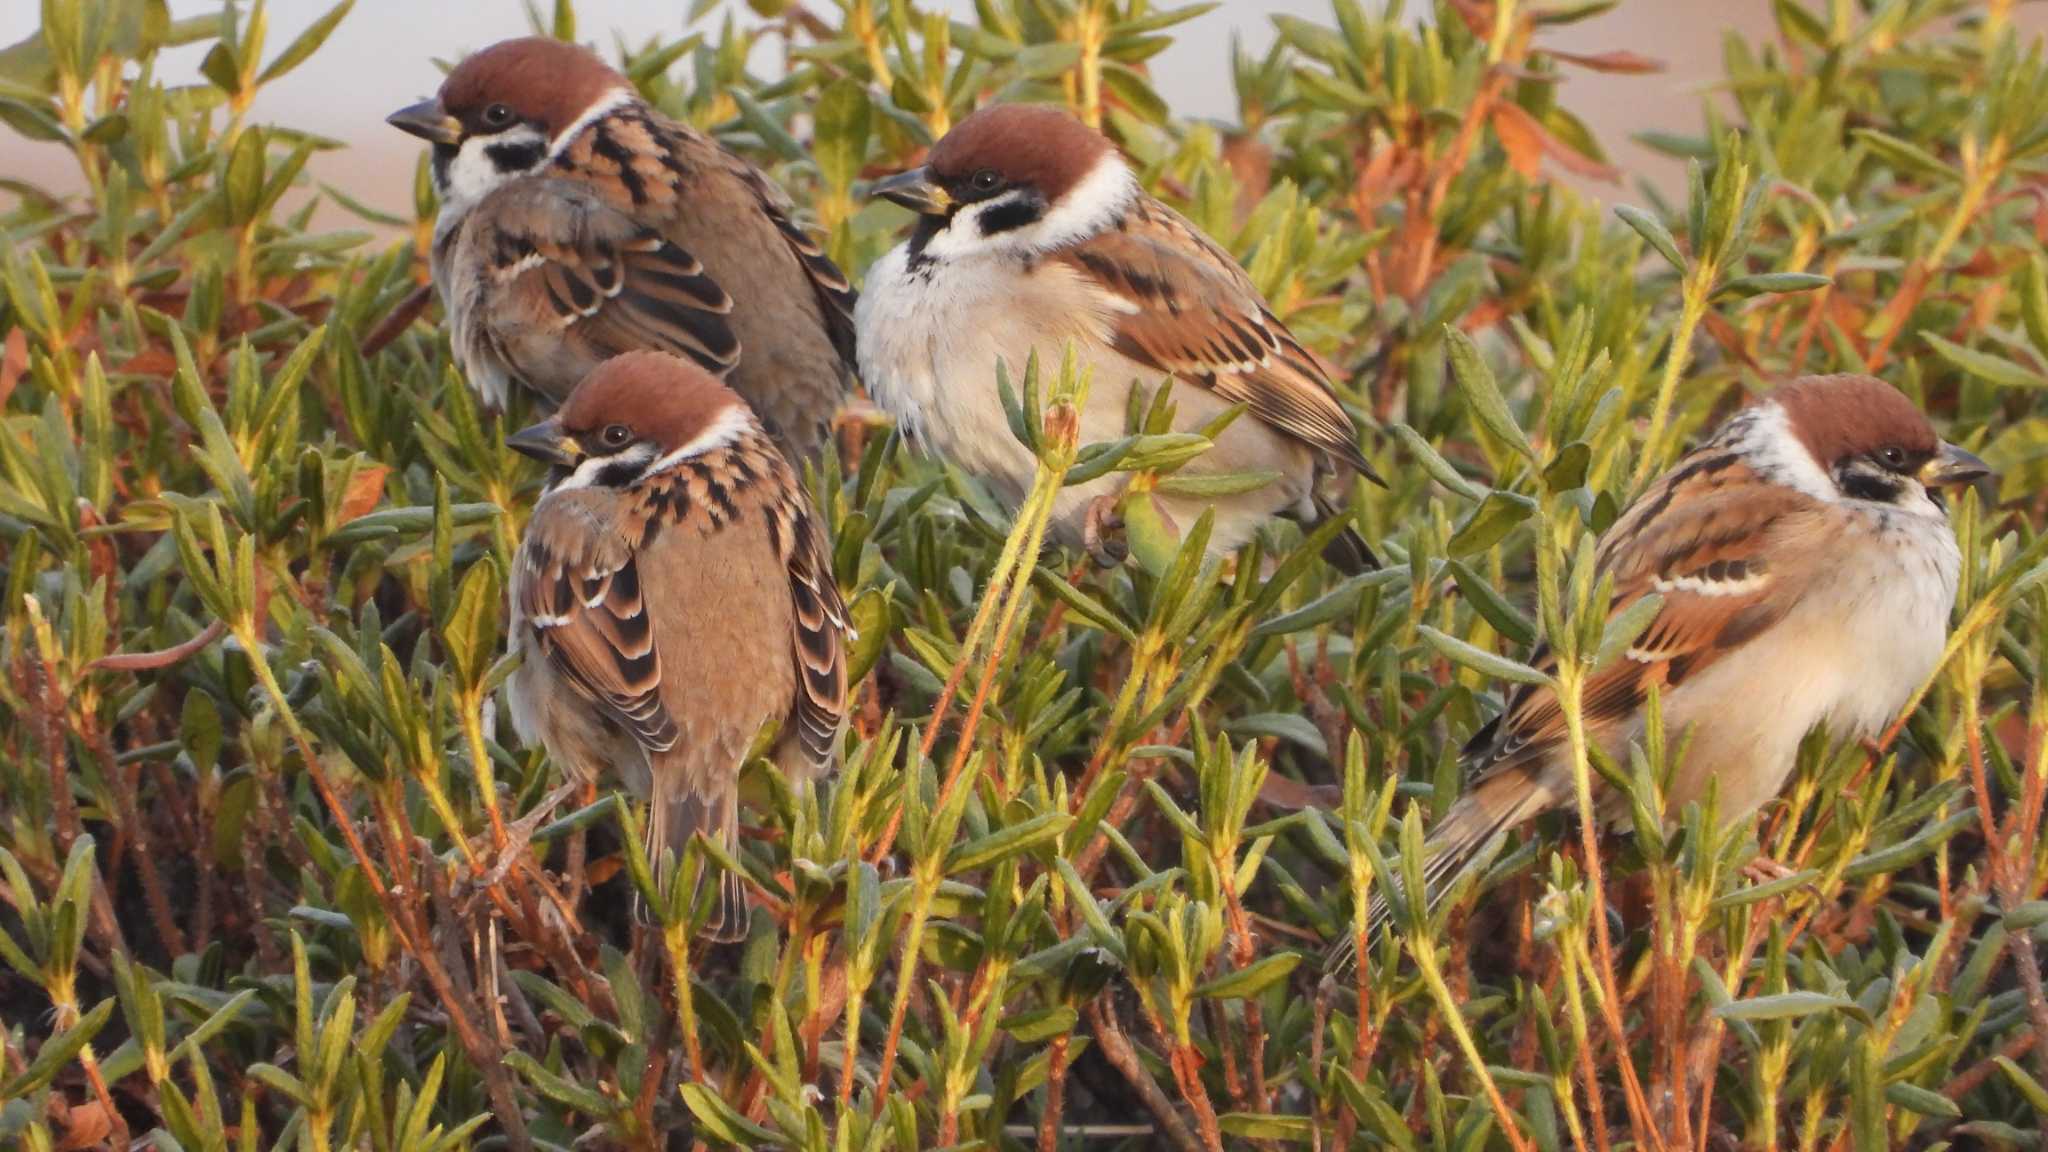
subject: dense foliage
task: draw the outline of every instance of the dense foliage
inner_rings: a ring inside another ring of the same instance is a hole
[[[1013,381],[1015,428],[1043,461],[1037,496],[1014,518],[855,411],[814,486],[858,625],[856,725],[838,778],[796,793],[757,765],[743,851],[650,869],[628,803],[595,792],[543,810],[555,776],[495,722],[508,560],[540,478],[463,388],[422,287],[433,202],[423,175],[403,220],[316,189],[367,220],[364,232],[311,231],[304,164],[330,143],[248,115],[261,89],[317,51],[347,2],[287,46],[268,42],[263,4],[173,23],[160,0],[44,0],[40,36],[0,53],[0,120],[73,150],[89,191],[62,200],[14,182],[0,266],[0,1145],[46,1150],[151,1139],[160,1149],[658,1146],[664,1139],[821,1149],[976,1147],[1819,1148],[2039,1143],[2048,1132],[2048,1017],[2037,945],[2048,941],[2048,572],[2040,539],[2048,453],[2048,71],[1997,0],[1778,0],[1771,43],[1731,41],[1701,136],[1652,142],[1692,163],[1682,203],[1614,185],[1612,212],[1555,181],[1607,167],[1570,105],[1575,74],[1649,67],[1647,59],[1549,50],[1551,31],[1609,2],[1447,0],[1424,22],[1338,0],[1328,23],[1283,19],[1271,53],[1232,61],[1241,128],[1177,121],[1148,85],[1145,62],[1201,10],[1129,0],[981,0],[969,24],[896,0],[757,0],[759,18],[616,51],[646,97],[770,167],[856,275],[906,220],[859,194],[985,100],[1062,100],[1118,138],[1155,189],[1231,248],[1374,429],[1368,449],[1390,486],[1356,494],[1385,568],[1346,580],[1295,533],[1224,566],[1134,520],[1134,563],[1108,573],[1039,547],[1046,497],[1063,476],[1113,466],[1163,486],[1192,449],[1141,412],[1116,446],[1073,444],[1070,372]],[[1960,505],[1966,571],[1949,658],[1909,720],[1881,744],[1807,752],[1784,802],[1722,833],[1708,813],[1653,820],[1671,742],[1604,771],[1637,801],[1633,838],[1550,822],[1494,863],[1483,893],[1404,920],[1341,980],[1322,977],[1322,951],[1361,925],[1371,886],[1418,865],[1420,832],[1460,789],[1457,750],[1548,637],[1566,699],[1628,630],[1606,626],[1589,541],[1710,422],[1777,380],[1836,369],[1881,373],[2006,472],[1999,501]],[[699,945],[683,897],[701,868],[742,869],[757,905],[744,946]],[[208,42],[200,86],[165,86],[158,52]],[[769,80],[744,70],[761,39],[788,65]],[[567,4],[537,25],[577,37]]]

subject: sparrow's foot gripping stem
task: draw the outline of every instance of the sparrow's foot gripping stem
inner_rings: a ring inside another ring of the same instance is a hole
[[[1124,536],[1124,521],[1117,507],[1122,495],[1115,493],[1106,493],[1091,500],[1086,512],[1083,527],[1083,543],[1088,554],[1098,566],[1106,569],[1118,567],[1128,557],[1128,544]]]
[[[1797,870],[1769,857],[1758,856],[1745,865],[1742,871],[1744,876],[1754,884],[1762,884],[1774,882],[1796,874]]]

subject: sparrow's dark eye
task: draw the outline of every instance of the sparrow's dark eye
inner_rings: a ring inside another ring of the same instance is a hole
[[[1906,468],[1908,460],[1906,452],[1898,446],[1887,446],[1880,449],[1876,454],[1879,461],[1884,467],[1893,471],[1902,471]]]
[[[1002,178],[994,169],[984,168],[975,172],[970,179],[971,186],[978,192],[992,192],[1002,184]]]
[[[602,443],[607,447],[615,449],[623,447],[631,441],[632,434],[629,428],[622,424],[613,424],[604,428],[600,434]]]
[[[486,126],[494,129],[508,127],[515,119],[513,110],[507,104],[497,103],[487,106],[483,113],[483,121]]]

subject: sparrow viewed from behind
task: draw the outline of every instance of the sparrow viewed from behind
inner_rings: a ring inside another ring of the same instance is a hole
[[[699,367],[665,353],[637,352],[611,359],[590,375],[552,418],[510,437],[510,445],[553,466],[524,536],[511,581],[511,645],[523,658],[508,687],[509,712],[522,739],[540,742],[563,771],[586,781],[614,772],[650,805],[647,853],[657,864],[664,849],[680,854],[691,834],[701,831],[731,849],[738,829],[738,777],[750,747],[766,724],[778,727],[772,757],[793,781],[831,772],[846,711],[845,612],[819,526],[797,477],[741,399]],[[708,933],[714,940],[738,939],[746,929],[746,912],[740,879],[726,871]]]
[[[1592,674],[1583,691],[1587,738],[1620,763],[1644,733],[1647,696],[1655,686],[1673,750],[1692,732],[1665,796],[1667,820],[1715,788],[1722,822],[1744,820],[1783,789],[1806,733],[1822,724],[1836,742],[1872,737],[1891,723],[1940,663],[1962,563],[1940,490],[1989,475],[1984,462],[1939,438],[1923,414],[1899,391],[1870,376],[1842,375],[1800,378],[1747,407],[1652,485],[1613,525],[1598,547],[1599,571],[1614,580],[1613,614],[1651,592],[1662,597],[1658,613],[1625,654]],[[1464,794],[1432,829],[1425,847],[1425,898],[1432,906],[1506,834],[1544,812],[1576,808],[1575,788],[1562,708],[1550,688],[1524,685],[1509,693],[1502,714],[1477,732],[1463,751],[1469,778]],[[1592,781],[1600,819],[1611,826],[1629,819],[1627,798],[1596,774]],[[1388,909],[1376,897],[1367,922],[1376,931]],[[1332,964],[1349,965],[1353,941],[1346,938]],[[1554,657],[1539,651],[1538,665],[1554,669]]]
[[[1221,496],[1160,495],[1161,510],[1183,529],[1213,505],[1212,554],[1228,554],[1277,514],[1315,521],[1337,513],[1353,472],[1376,480],[1358,445],[1357,430],[1316,360],[1282,324],[1232,257],[1180,215],[1146,193],[1111,142],[1060,109],[1029,104],[987,107],[965,118],[931,149],[926,166],[878,182],[872,191],[919,213],[910,237],[871,267],[856,313],[862,379],[911,440],[987,481],[1012,507],[1022,500],[1036,467],[1032,452],[1010,434],[995,380],[999,360],[1017,380],[1034,351],[1043,365],[1059,364],[1070,341],[1093,380],[1081,420],[1080,441],[1108,441],[1125,433],[1127,388],[1173,380],[1179,430],[1196,430],[1235,404],[1248,410],[1183,470],[1189,474],[1272,472],[1276,478],[1253,491]],[[1069,546],[1087,542],[1106,517],[1126,478],[1114,473],[1061,491],[1052,516],[1055,535]],[[1370,553],[1354,534],[1348,542],[1356,564],[1370,563]]]
[[[630,82],[584,47],[537,37],[504,41],[465,58],[447,77],[436,97],[393,113],[388,122],[433,144],[432,177],[441,199],[431,262],[458,360],[472,387],[492,406],[502,408],[516,387],[557,405],[592,368],[611,356],[640,348],[673,352],[726,379],[763,419],[795,462],[814,457],[853,372],[853,292],[844,276],[791,218],[782,195],[762,173],[689,126],[667,119],[639,98]]]

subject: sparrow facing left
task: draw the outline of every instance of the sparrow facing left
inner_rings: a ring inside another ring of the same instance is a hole
[[[726,380],[767,423],[794,462],[814,458],[853,373],[853,292],[847,280],[790,216],[784,198],[764,174],[692,128],[666,118],[640,99],[629,81],[586,48],[539,37],[504,41],[469,56],[449,74],[436,97],[393,113],[388,122],[433,144],[432,174],[441,202],[433,249],[433,270],[463,374],[489,405],[502,408],[515,387],[556,405],[599,363],[624,351],[650,349],[679,353]]]
[[[931,149],[925,166],[882,181],[872,191],[919,213],[912,235],[871,267],[856,313],[862,379],[910,440],[985,479],[1012,507],[1023,499],[1036,469],[1033,454],[1010,434],[995,382],[998,361],[1018,380],[1032,352],[1049,369],[1071,341],[1093,380],[1081,419],[1081,442],[1112,440],[1124,434],[1128,389],[1173,380],[1178,429],[1195,430],[1235,404],[1248,409],[1185,474],[1273,472],[1275,479],[1253,491],[1221,496],[1161,495],[1161,510],[1183,529],[1213,506],[1211,554],[1228,554],[1277,514],[1315,521],[1336,513],[1353,472],[1376,480],[1359,447],[1357,430],[1317,361],[1276,317],[1241,267],[1192,223],[1146,193],[1111,142],[1061,109],[1005,104],[971,113]],[[1068,545],[1080,544],[1128,474],[1112,474],[1061,490],[1054,507],[1053,533]],[[1348,542],[1354,564],[1370,563],[1370,552],[1354,534]]]
[[[1822,724],[1837,743],[1875,736],[1894,720],[1941,660],[1962,563],[1940,490],[1989,475],[1983,461],[1939,438],[1925,417],[1900,391],[1870,376],[1804,377],[1777,389],[1734,416],[1633,503],[1602,539],[1597,556],[1600,572],[1613,578],[1612,614],[1653,592],[1662,598],[1657,615],[1626,652],[1587,680],[1582,711],[1588,739],[1620,764],[1644,734],[1648,691],[1657,688],[1673,755],[1691,732],[1664,799],[1668,821],[1715,786],[1720,821],[1744,820],[1782,790],[1806,733]],[[1474,735],[1463,751],[1470,779],[1462,796],[1430,832],[1425,849],[1425,899],[1432,905],[1507,833],[1545,812],[1577,804],[1563,711],[1550,688],[1524,685],[1509,693],[1502,713]],[[1596,774],[1592,782],[1599,818],[1610,826],[1629,819],[1627,798]],[[1383,920],[1386,906],[1376,899],[1367,923]],[[1538,665],[1553,669],[1555,659],[1539,651]],[[1351,959],[1348,938],[1334,963]]]
[[[743,400],[700,368],[666,353],[638,352],[608,360],[575,389],[555,416],[508,439],[512,446],[553,466],[550,479],[526,529],[511,581],[511,646],[523,659],[508,685],[509,714],[522,739],[540,742],[564,772],[589,781],[612,771],[650,804],[647,853],[657,863],[664,848],[679,854],[698,830],[732,848],[738,828],[738,778],[745,758],[764,725],[778,729],[771,756],[793,781],[831,772],[846,712],[845,613],[822,534],[801,483]],[[708,932],[712,939],[738,939],[747,926],[740,878],[726,872]]]

